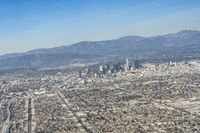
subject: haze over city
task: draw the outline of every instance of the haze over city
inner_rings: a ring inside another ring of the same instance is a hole
[[[200,133],[200,0],[0,0],[0,133]]]
[[[183,30],[200,30],[200,1],[198,0],[189,1],[177,0],[169,0],[165,1],[161,0],[127,0],[125,1],[117,0],[65,0],[25,0],[2,0],[0,2],[0,55],[7,53],[20,52],[24,52],[32,49],[41,48],[47,48],[70,44],[82,41],[94,41],[115,39],[127,35],[150,36],[173,33]]]

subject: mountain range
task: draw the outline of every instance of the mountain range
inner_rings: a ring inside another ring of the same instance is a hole
[[[0,70],[26,69],[31,69],[54,68],[60,66],[66,66],[73,63],[77,63],[96,62],[106,61],[114,59],[121,59],[127,57],[141,59],[156,59],[179,58],[200,58],[200,31],[184,30],[179,32],[171,34],[155,36],[151,37],[131,36],[127,36],[120,38],[112,40],[100,41],[86,41],[77,43],[70,45],[62,46],[53,48],[41,49],[37,49],[29,51],[24,53],[20,53],[8,54],[0,56]]]

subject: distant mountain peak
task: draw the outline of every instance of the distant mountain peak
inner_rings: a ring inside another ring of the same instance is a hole
[[[183,30],[177,33],[195,33],[200,31],[194,30]]]
[[[141,36],[129,35],[131,36],[120,37],[122,38],[116,39],[119,40],[140,40],[146,38]]]

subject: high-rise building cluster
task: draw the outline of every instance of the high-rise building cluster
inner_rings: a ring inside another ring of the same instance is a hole
[[[127,58],[125,59],[125,63],[121,62],[111,64],[107,63],[98,65],[95,69],[87,68],[86,68],[83,70],[80,69],[79,72],[79,78],[90,77],[96,77],[94,78],[101,77],[107,77],[113,75],[111,74],[115,74],[119,72],[124,72],[133,71],[138,69],[142,67],[140,63],[139,64],[139,60],[131,60]]]

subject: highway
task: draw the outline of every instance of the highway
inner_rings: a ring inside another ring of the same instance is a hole
[[[29,98],[28,103],[28,133],[31,133],[32,131],[32,110],[31,106],[32,102],[31,104],[31,98]]]
[[[3,122],[3,127],[1,132],[4,133],[9,133],[9,129],[11,124],[10,125],[10,120],[11,116],[10,107],[12,103],[12,101],[11,99],[8,103],[7,110],[7,117],[4,123]]]

